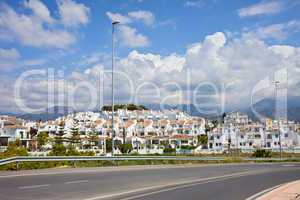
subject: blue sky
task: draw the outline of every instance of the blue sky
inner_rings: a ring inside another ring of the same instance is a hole
[[[256,58],[251,49],[247,52],[246,41],[263,42],[261,49],[272,60],[275,54],[268,53],[262,48],[271,49],[277,45],[275,53],[284,54],[288,51],[296,51],[291,58],[284,57],[275,64],[288,60],[296,62],[291,66],[297,68],[300,39],[300,2],[296,0],[234,0],[230,1],[214,0],[131,0],[127,1],[115,0],[61,0],[53,1],[43,0],[39,1],[31,0],[12,1],[5,0],[0,3],[0,73],[8,88],[12,88],[15,80],[24,71],[32,69],[45,69],[49,67],[56,69],[61,69],[72,78],[72,73],[77,72],[83,74],[87,69],[92,69],[98,64],[106,68],[110,67],[111,19],[118,19],[122,22],[117,31],[117,48],[118,63],[127,63],[125,70],[134,68],[136,64],[128,64],[130,59],[135,56],[143,57],[143,62],[149,64],[149,59],[156,67],[161,65],[180,70],[197,66],[212,65],[216,64],[200,60],[204,53],[199,52],[197,62],[190,58],[188,52],[196,45],[205,46],[206,41],[221,48],[216,52],[222,62],[226,63],[224,69],[226,73],[216,78],[211,69],[202,68],[200,73],[208,73],[200,80],[213,80],[224,81],[222,77],[228,76],[228,73],[238,77],[235,82],[241,81],[240,71],[231,71],[237,68],[226,56],[230,54],[230,59],[242,59],[242,56],[253,55],[253,61]],[[272,61],[261,61],[262,64],[253,63],[258,66],[254,71],[260,73],[262,68],[266,76],[271,73],[264,64]],[[240,55],[231,55],[234,48],[246,50]],[[156,62],[150,55],[160,56],[161,60]],[[7,108],[8,103],[4,101],[0,109]],[[178,66],[181,58],[185,61],[182,67]],[[163,76],[174,76],[169,72]],[[139,53],[130,56],[133,51]],[[272,69],[273,73],[280,67]],[[175,55],[176,59],[174,59],[169,55]],[[226,40],[223,45],[223,35]],[[216,37],[216,41],[209,36]],[[214,44],[221,40],[221,44]],[[150,81],[157,82],[155,78]],[[252,82],[246,84],[253,86]],[[2,93],[9,93],[9,90]],[[285,47],[290,47],[287,51]]]

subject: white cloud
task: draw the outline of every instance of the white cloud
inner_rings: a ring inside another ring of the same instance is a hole
[[[207,81],[219,88],[230,83],[232,85],[225,92],[225,97],[228,105],[238,108],[242,106],[249,106],[251,91],[259,81],[268,77],[272,79],[275,72],[286,66],[289,70],[289,83],[291,95],[299,94],[299,90],[297,86],[300,82],[300,48],[286,45],[269,45],[260,38],[248,37],[235,37],[228,40],[223,32],[218,32],[207,36],[201,41],[196,42],[188,47],[185,53],[181,55],[173,53],[164,56],[159,54],[149,53],[143,53],[136,51],[132,51],[125,57],[117,59],[115,69],[125,73],[131,79],[129,81],[119,74],[115,75],[116,83],[115,97],[118,102],[128,103],[128,97],[133,96],[138,97],[135,90],[140,85],[148,82],[154,84],[160,90],[160,96],[156,97],[155,88],[150,85],[144,87],[139,94],[149,95],[140,99],[139,103],[158,103],[168,96],[178,94],[178,90],[166,85],[175,83],[180,86],[180,91],[185,94],[184,100],[179,100],[175,97],[167,100],[166,103],[174,103],[191,102],[193,95],[193,91],[198,85]],[[111,66],[98,60],[93,60],[93,66],[81,71],[74,71],[55,84],[66,84],[70,90],[83,80],[93,85],[105,94],[104,101],[109,102],[110,98],[109,93],[111,87],[110,83],[111,79],[110,74],[101,78],[105,84],[100,87],[97,82],[98,72]],[[41,89],[41,84],[44,88],[48,88],[46,82],[36,81],[29,84],[35,85],[34,91]],[[10,102],[14,100],[10,98],[5,100],[1,99],[0,104],[1,109]],[[83,104],[88,101],[82,97],[76,97],[76,101]],[[25,93],[29,94],[33,93],[33,87],[23,89]],[[38,92],[42,99],[47,99],[47,95],[39,91]],[[207,95],[207,91],[205,87],[199,91]],[[272,92],[273,89],[271,85],[268,92]],[[41,101],[35,101],[39,106]],[[31,104],[31,99],[28,99],[28,103]],[[130,87],[131,81],[134,89]]]
[[[286,45],[274,45],[269,48],[275,53],[279,55],[284,57],[286,59],[296,54],[296,50],[297,50],[295,47]]]
[[[138,10],[139,11],[134,11],[130,12],[126,15],[123,15],[119,13],[106,12],[106,14],[111,21],[117,21],[121,23],[119,27],[119,37],[121,42],[123,46],[130,47],[143,47],[148,46],[150,42],[149,41],[148,37],[140,33],[139,33],[137,29],[130,26],[127,24],[131,24],[135,21],[140,21],[144,23],[144,24],[148,26],[153,25],[155,18],[154,14],[150,11]]]
[[[5,40],[10,42],[15,41],[19,42],[24,45],[45,48],[56,48],[65,49],[76,42],[76,38],[71,32],[57,27],[56,25],[58,21],[51,18],[48,8],[40,1],[35,0],[25,1],[22,5],[26,8],[29,9],[33,12],[29,14],[18,13],[13,9],[4,3],[0,7],[0,39]],[[60,13],[61,13],[63,22],[70,26],[75,26],[87,23],[88,19],[86,13],[88,9],[81,4],[75,4],[74,2],[67,0],[62,0],[60,3]],[[69,18],[71,14],[73,18]]]
[[[136,29],[125,25],[119,27],[119,36],[121,40],[121,42],[124,46],[131,47],[144,47],[149,45],[149,43],[150,43],[148,38],[140,33],[138,33]]]
[[[123,15],[119,13],[106,12],[106,14],[112,22],[113,21],[117,21],[121,23],[122,24],[129,24],[134,22],[135,21],[140,21],[144,23],[144,24],[148,26],[153,25],[154,21],[155,21],[155,17],[153,13],[149,11],[141,10],[137,10],[139,11],[134,11],[130,12],[126,15]]]
[[[0,48],[0,60],[17,60],[21,57],[19,53],[16,49],[13,48],[9,49],[4,49]]]
[[[46,6],[39,0],[29,0],[24,2],[24,7],[29,8],[32,10],[36,17],[37,17],[41,20],[50,23],[51,23],[55,20],[50,16],[50,12]]]
[[[140,10],[139,11],[135,11],[131,12],[128,13],[128,16],[134,19],[139,21],[139,20],[143,22],[144,23],[149,26],[153,24],[155,20],[155,17],[152,12],[148,11]]]
[[[272,39],[283,40],[287,38],[288,36],[298,32],[300,32],[300,21],[296,20],[293,20],[286,23],[273,24],[268,26],[260,27],[250,31],[246,30],[244,31],[243,35],[247,37],[251,37],[263,39],[272,38]]]
[[[285,9],[284,5],[281,1],[275,0],[277,1],[263,1],[259,3],[243,8],[239,9],[238,12],[239,16],[242,17],[248,17],[260,15],[267,15],[274,14],[280,12]]]
[[[58,0],[58,5],[60,16],[61,16],[61,20],[64,25],[68,27],[76,27],[80,25],[84,25],[88,23],[89,21],[89,15],[90,9],[86,6],[83,4],[77,3],[71,0]]]
[[[132,20],[127,16],[123,15],[119,13],[106,12],[106,14],[112,22],[113,21],[117,21],[123,24],[127,24],[132,22]]]
[[[197,1],[186,1],[184,4],[185,7],[196,7],[200,8],[204,6],[205,4],[206,3],[202,0],[197,0],[199,1],[195,0]]]

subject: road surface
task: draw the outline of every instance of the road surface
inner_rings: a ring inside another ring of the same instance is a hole
[[[246,199],[255,194],[262,191],[284,183],[300,179],[300,164],[284,164],[252,164],[200,165],[168,166],[148,166],[109,168],[67,169],[55,169],[31,171],[11,172],[0,172],[0,200],[53,200],[72,199],[93,200],[120,199],[125,200],[134,199],[157,200],[161,199],[166,200],[177,200],[184,199],[188,200],[211,199],[237,200],[242,199]]]

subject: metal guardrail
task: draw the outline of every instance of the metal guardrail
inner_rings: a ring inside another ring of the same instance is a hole
[[[230,157],[208,157],[186,156],[116,156],[112,157],[102,156],[39,156],[41,157],[35,156],[16,156],[18,157],[13,157],[5,159],[0,160],[0,166],[3,165],[14,163],[29,162],[38,162],[61,161],[73,161],[71,162],[80,161],[125,161],[158,160],[165,160],[188,161],[224,161],[228,159],[230,159]],[[241,157],[237,157],[237,159],[239,159],[243,161],[286,161],[295,160],[300,161],[300,158],[282,158],[284,159],[276,158],[261,158]]]
[[[190,161],[222,161],[226,159],[225,157],[198,157],[176,156],[116,156],[112,157],[102,156],[39,156],[41,157],[35,156],[18,156],[0,160],[0,166],[12,163],[19,162],[38,162],[59,161],[125,161],[152,160],[169,160]]]

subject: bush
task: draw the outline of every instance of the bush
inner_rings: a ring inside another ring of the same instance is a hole
[[[12,157],[17,156],[27,156],[28,154],[27,149],[23,147],[20,145],[20,141],[18,140],[14,142],[10,142],[7,148],[7,150],[2,153],[1,157],[4,158]]]
[[[181,146],[180,149],[185,150],[193,150],[197,147],[191,146]]]
[[[166,147],[163,152],[165,153],[163,154],[175,154],[176,153],[176,149],[170,147]]]
[[[57,144],[54,145],[50,153],[49,152],[49,156],[65,156],[67,152],[67,151],[66,147],[62,144],[57,143]]]
[[[258,158],[270,158],[272,156],[271,152],[264,149],[257,149],[253,154],[252,156]]]
[[[125,143],[121,145],[120,148],[121,151],[124,155],[124,153],[127,154],[131,152],[133,148],[131,143]]]

